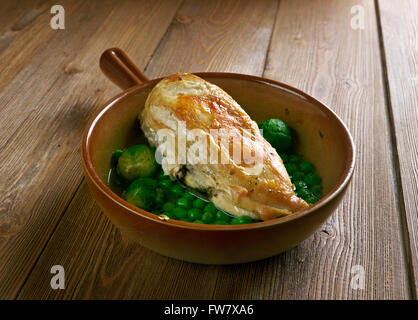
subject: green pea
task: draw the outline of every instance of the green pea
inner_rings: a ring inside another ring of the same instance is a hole
[[[209,212],[213,214],[214,216],[218,210],[213,203],[208,203],[204,208],[203,212]]]
[[[158,184],[161,188],[165,189],[169,188],[172,184],[172,181],[169,179],[164,179],[159,181],[158,180]]]
[[[299,180],[303,180],[303,179],[305,175],[303,172],[299,171],[298,171],[294,173],[293,173],[291,178],[293,178],[291,179],[295,181]]]
[[[235,225],[240,224],[239,221],[239,217],[235,217],[231,219],[230,223],[231,225]]]
[[[300,157],[296,156],[298,155],[293,155],[293,154],[289,156],[289,161],[290,163],[299,164],[301,161]]]
[[[305,173],[308,173],[313,171],[314,170],[314,166],[310,162],[304,161],[299,165],[300,170]]]
[[[183,197],[177,200],[177,206],[186,208],[190,208],[192,203],[191,202],[190,200]]]
[[[295,181],[294,184],[296,188],[296,189],[300,189],[307,188],[308,187],[306,183],[306,182],[299,180],[297,181]]]
[[[202,209],[206,204],[206,202],[201,199],[196,199],[195,201],[194,199],[192,206],[193,204],[193,207]]]
[[[241,224],[246,224],[253,223],[253,219],[247,216],[239,216],[241,217],[236,217],[231,220],[231,224],[236,224],[234,225]]]
[[[184,192],[183,187],[179,186],[181,185],[176,184],[174,185],[169,188],[169,192],[175,197],[180,197],[182,196]]]
[[[193,223],[201,224],[205,224],[200,220],[194,220]]]
[[[284,163],[287,163],[289,160],[289,155],[286,153],[283,153],[279,154],[280,157]]]
[[[315,185],[310,188],[310,189],[315,196],[319,198],[321,198],[321,185],[317,184],[319,185]]]
[[[162,206],[162,210],[165,212],[170,212],[176,207],[174,203],[172,202],[167,202]]]
[[[202,218],[203,213],[200,209],[196,208],[192,208],[188,210],[188,218],[190,218],[192,220],[198,220]]]
[[[170,218],[171,219],[177,220],[178,219],[174,214],[173,212],[164,212],[163,214]]]
[[[218,219],[212,224],[217,225],[229,225],[229,222],[225,220],[218,220]]]
[[[314,204],[318,201],[318,197],[317,199],[313,194],[309,196],[305,199],[304,199],[310,206]]]
[[[286,162],[285,167],[289,175],[293,175],[294,173],[298,171],[298,166],[296,164],[292,163],[287,163]]]
[[[321,180],[315,173],[311,172],[305,176],[304,181],[308,184],[306,185],[311,186],[319,184],[321,181]]]
[[[119,149],[115,149],[117,150],[113,151],[111,158],[111,162],[114,167],[117,163],[119,158],[123,152],[125,150]]]
[[[183,196],[183,198],[185,198],[191,201],[193,201],[196,197],[192,194],[188,192],[186,192]]]
[[[216,212],[216,220],[220,220],[229,221],[230,219],[230,217],[224,212],[219,210],[219,211]]]
[[[297,189],[296,191],[297,195],[306,201],[305,199],[312,195],[312,194],[308,189],[304,188],[302,189]]]
[[[172,212],[177,218],[181,219],[186,218],[187,214],[187,210],[185,208],[181,207],[177,207],[173,209]]]
[[[201,219],[205,224],[209,224],[213,222],[214,220],[214,214],[208,211],[203,214]]]
[[[238,218],[239,224],[248,224],[253,222],[253,219],[247,216],[241,216],[239,217]]]

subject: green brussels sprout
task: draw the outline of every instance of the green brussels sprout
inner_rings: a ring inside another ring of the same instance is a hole
[[[156,189],[155,200],[155,204],[160,207],[166,203],[166,200],[165,195],[163,189],[159,188]]]
[[[151,176],[156,172],[158,168],[158,164],[155,160],[154,150],[147,146],[142,144],[132,146],[123,151],[118,160],[118,167],[119,171],[124,178],[128,180],[134,180],[141,177],[147,177]]]
[[[156,200],[157,182],[150,178],[138,178],[131,183],[127,188],[123,196],[124,199],[130,203],[142,209],[147,210],[155,204]]]
[[[277,152],[282,153],[290,150],[292,145],[292,140],[290,128],[286,124],[286,123],[279,119],[267,119],[259,124],[259,128],[263,130],[263,135],[266,140],[275,148]]]

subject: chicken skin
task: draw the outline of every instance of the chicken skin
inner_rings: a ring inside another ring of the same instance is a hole
[[[307,208],[308,204],[302,199],[296,196],[293,185],[281,159],[274,148],[263,138],[257,125],[230,95],[220,88],[192,74],[174,74],[160,81],[149,94],[144,108],[139,115],[142,130],[150,143],[159,152],[163,171],[172,178],[203,194],[219,208],[236,216],[246,215],[255,219],[268,220]],[[168,153],[170,147],[174,148],[169,158]]]

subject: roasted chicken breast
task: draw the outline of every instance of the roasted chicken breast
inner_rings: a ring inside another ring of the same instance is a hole
[[[174,74],[160,81],[151,91],[139,116],[141,127],[150,144],[161,151],[162,166],[165,173],[193,189],[205,194],[218,208],[236,216],[247,215],[253,218],[267,220],[291,213],[308,207],[307,203],[295,194],[292,183],[281,159],[274,148],[262,137],[257,125],[235,101],[225,91],[193,74]],[[173,133],[174,154],[175,161],[168,161],[167,151],[160,147],[169,140],[167,134],[170,129]],[[187,131],[184,135],[179,131],[181,127]],[[208,161],[200,161],[204,155]],[[233,148],[238,146],[242,149],[237,151]],[[229,135],[225,140],[224,134]]]

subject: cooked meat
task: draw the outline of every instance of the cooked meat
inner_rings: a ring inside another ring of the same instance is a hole
[[[175,143],[176,163],[170,163],[168,153],[161,164],[165,173],[207,196],[217,207],[236,216],[247,215],[257,219],[268,220],[307,208],[309,204],[295,195],[293,186],[281,159],[274,148],[262,137],[256,124],[228,94],[218,87],[192,74],[174,74],[160,81],[149,94],[144,108],[139,117],[142,129],[151,145],[162,150],[169,138],[163,141],[160,129],[172,130]],[[234,155],[234,142],[234,138],[223,139],[223,133],[232,133],[243,142],[238,144],[243,149]],[[187,137],[179,134],[182,123],[187,129]],[[199,161],[205,157],[218,161]],[[187,150],[187,157],[179,158]],[[202,138],[196,138],[196,132]]]

